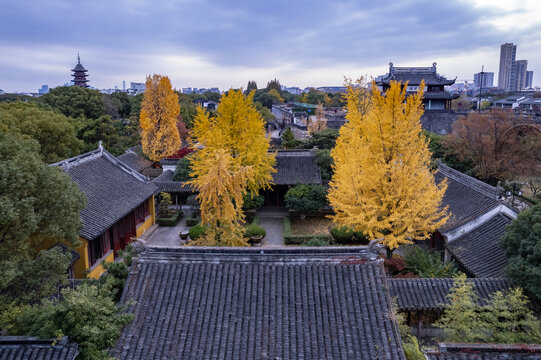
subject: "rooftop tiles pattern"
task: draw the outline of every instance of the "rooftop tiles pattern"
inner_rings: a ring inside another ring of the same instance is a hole
[[[123,301],[136,300],[129,310],[135,314],[135,320],[125,328],[112,354],[122,359],[380,359],[404,359],[396,326],[389,316],[389,301],[384,283],[384,273],[380,261],[371,261],[366,249],[336,249],[309,251],[305,249],[228,249],[212,248],[148,249],[134,261],[123,295]]]
[[[321,184],[322,182],[320,170],[316,162],[314,150],[296,150],[292,151],[277,151],[276,156],[276,168],[277,172],[273,174],[273,182],[277,185],[313,184]]]
[[[152,164],[152,162],[146,159],[132,151],[129,151],[117,157],[119,160],[136,171],[140,172],[144,169],[150,167]]]
[[[396,299],[399,310],[406,311],[435,310],[443,310],[449,303],[447,296],[449,289],[454,285],[454,279],[450,278],[431,279],[423,278],[406,279],[400,278],[393,278],[388,280],[391,297]],[[474,289],[478,296],[480,304],[484,306],[492,293],[509,289],[510,285],[508,281],[504,279],[485,278],[487,279],[467,279],[473,283]]]
[[[504,267],[508,265],[508,259],[499,243],[504,233],[506,226],[512,222],[512,218],[500,213],[478,227],[458,238],[448,243],[447,248],[454,256],[456,260],[468,270],[474,277],[504,277]]]
[[[74,360],[79,353],[78,346],[76,343],[68,343],[67,340],[62,340],[53,345],[52,345],[55,340],[38,340],[33,338],[15,337],[0,337],[0,360],[29,360],[33,359],[40,360]]]

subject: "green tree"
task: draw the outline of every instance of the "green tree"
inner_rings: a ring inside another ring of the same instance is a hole
[[[296,185],[288,190],[284,198],[286,207],[289,209],[297,211],[301,213],[301,217],[304,219],[306,213],[319,211],[328,203],[326,198],[327,194],[325,187],[318,185],[302,185]]]
[[[248,81],[247,87],[245,92],[246,96],[248,94],[253,90],[257,90],[257,83],[254,81]]]
[[[295,139],[295,137],[290,127],[289,127],[282,133],[281,138],[281,144],[282,148],[287,149],[293,149],[297,148],[303,143],[299,140]]]
[[[304,148],[310,148],[316,147],[319,149],[326,149],[331,150],[335,147],[336,141],[339,135],[339,130],[330,128],[319,131],[311,133],[311,137],[304,143]]]
[[[69,118],[55,112],[42,109],[36,105],[25,103],[6,103],[0,105],[0,132],[2,130],[14,133],[27,135],[37,140],[40,145],[40,152],[43,158],[46,163],[52,163],[79,154],[81,147],[81,143],[76,137],[74,128]]]
[[[110,115],[103,115],[96,119],[76,120],[77,134],[78,138],[84,142],[83,150],[85,152],[93,150],[97,148],[99,141],[102,141],[104,147],[114,155],[119,155],[124,153],[126,147],[122,144],[120,133],[124,126],[122,122],[113,120]]]
[[[78,86],[64,86],[51,89],[50,92],[40,97],[39,100],[68,117],[76,118],[78,117],[82,117],[95,119],[105,114],[105,106],[102,94],[99,91],[85,88]]]
[[[118,111],[120,118],[125,119],[129,117],[131,113],[131,109],[132,105],[130,97],[124,92],[123,92],[118,91],[111,94],[110,97],[117,100],[120,105],[118,108]]]
[[[467,280],[464,273],[456,278],[453,286],[450,290],[448,296],[450,303],[446,308],[444,314],[435,325],[443,329],[446,341],[464,343],[478,342],[487,343],[539,343],[541,339],[541,329],[539,321],[528,307],[528,300],[520,288],[512,289],[507,292],[496,292],[491,295],[487,305],[479,306],[478,297],[473,288],[473,283]]]
[[[273,104],[277,104],[285,102],[284,101],[280,94],[277,90],[273,89],[269,91],[263,90],[259,90],[255,91],[253,100],[257,103],[258,102],[262,104],[265,108],[271,109]]]
[[[281,86],[279,80],[275,79],[267,83],[267,87],[266,88],[267,92],[268,92],[274,89],[275,90],[280,94],[281,92]]]
[[[185,156],[185,157],[179,160],[175,169],[174,175],[173,176],[173,180],[176,181],[188,181],[193,179],[191,175],[190,176],[191,168],[190,158],[189,156]]]
[[[78,187],[61,168],[48,166],[39,159],[39,146],[36,140],[25,139],[13,134],[0,133],[0,314],[6,310],[3,306],[29,303],[49,294],[62,278],[67,278],[66,257],[56,252],[38,252],[49,242],[64,242],[72,246],[79,245],[78,236],[81,227],[79,212],[85,205],[85,199]]]
[[[332,102],[330,98],[325,93],[312,88],[306,94],[305,92],[301,98],[301,101],[305,103],[316,105],[320,103],[324,104],[328,107]]]
[[[275,116],[274,115],[268,108],[263,106],[260,102],[255,102],[255,106],[256,110],[260,113],[265,123],[269,123],[271,121],[275,120]]]
[[[321,172],[321,176],[323,180],[330,180],[332,176],[333,172],[332,168],[334,161],[330,154],[330,149],[317,149],[316,152],[316,162]]]
[[[111,291],[105,291],[95,284],[83,284],[74,289],[63,289],[61,300],[44,300],[41,305],[34,306],[22,314],[20,321],[20,332],[28,336],[35,336],[45,339],[49,339],[64,335],[69,336],[70,340],[78,343],[81,349],[80,358],[84,360],[110,359],[106,350],[112,346],[120,335],[122,328],[133,319],[133,314],[120,313],[119,307],[114,303]]]
[[[541,300],[541,267],[541,203],[532,208],[521,213],[518,216],[506,229],[504,234],[501,239],[501,245],[510,260],[505,270],[507,275],[517,286],[521,286],[531,295],[536,299]]]

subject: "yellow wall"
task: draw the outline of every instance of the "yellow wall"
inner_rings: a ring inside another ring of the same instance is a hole
[[[149,203],[149,210],[150,214],[146,220],[142,223],[139,224],[136,229],[136,237],[139,237],[154,224],[155,224],[155,214],[154,199],[154,195],[147,200]]]
[[[86,278],[84,277],[98,279],[105,271],[99,260],[86,276],[85,273],[89,270],[88,247],[88,240],[80,237],[81,244],[78,248],[74,249],[79,253],[80,257],[74,264],[74,275],[76,279]],[[114,262],[114,252],[111,250],[105,258],[105,262]]]

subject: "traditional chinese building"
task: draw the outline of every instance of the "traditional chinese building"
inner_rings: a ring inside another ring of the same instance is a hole
[[[88,87],[88,81],[86,78],[87,74],[85,73],[89,72],[84,68],[80,62],[80,57],[78,53],[78,62],[75,67],[71,70],[74,73],[71,75],[74,79],[72,81],[74,85],[84,87]]]
[[[85,195],[88,205],[79,213],[83,224],[80,234],[81,246],[75,249],[79,255],[73,265],[73,273],[76,278],[88,277],[97,278],[105,271],[101,265],[102,261],[113,262],[117,251],[125,248],[132,238],[139,237],[155,223],[154,193],[158,190],[155,185],[149,182],[147,178],[120,161],[104,149],[100,143],[98,149],[60,162],[51,166],[61,166]]]
[[[401,82],[403,84],[407,83],[407,92],[412,93],[417,92],[422,81],[425,83],[425,91],[423,101],[426,110],[444,110],[451,109],[451,100],[457,98],[459,95],[453,95],[445,91],[444,87],[454,84],[456,79],[449,80],[437,73],[436,67],[437,63],[433,63],[432,67],[394,67],[392,62],[389,65],[389,73],[378,77],[376,83],[384,93],[390,87],[391,81]]]

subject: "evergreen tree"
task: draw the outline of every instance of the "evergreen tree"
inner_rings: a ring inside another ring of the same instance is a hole
[[[430,169],[430,154],[425,138],[421,132],[420,118],[422,114],[422,90],[406,98],[406,89],[399,83],[393,82],[384,97],[376,86],[372,83],[371,94],[367,94],[363,86],[348,85],[348,122],[341,128],[339,137],[332,154],[335,164],[328,197],[335,212],[334,221],[340,224],[364,231],[371,239],[383,239],[383,243],[390,252],[401,244],[411,243],[413,239],[426,239],[447,220],[446,209],[441,209],[441,202],[447,183],[435,184],[434,174]]]
[[[301,141],[297,140],[294,135],[290,127],[289,127],[282,133],[281,140],[281,144],[282,148],[287,149],[293,149],[298,148],[299,144],[300,145]]]
[[[279,93],[281,93],[281,85],[279,81],[280,80],[275,79],[268,82],[266,89],[268,91],[275,90]]]
[[[257,90],[257,83],[254,81],[248,81],[247,87],[246,90],[246,94],[248,94],[253,90]]]
[[[177,94],[173,91],[169,78],[166,76],[155,75],[147,77],[146,88],[141,106],[140,120],[143,152],[153,161],[158,161],[177,152],[181,146],[180,136],[176,124],[180,111]]]

